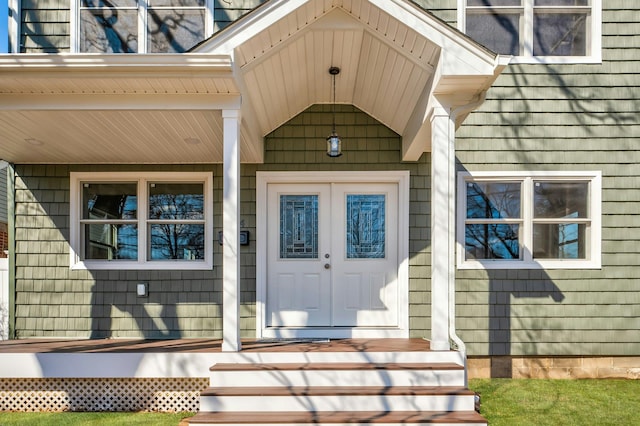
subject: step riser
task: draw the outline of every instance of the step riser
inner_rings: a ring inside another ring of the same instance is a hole
[[[369,371],[334,371],[316,370],[312,371],[290,370],[280,371],[217,371],[211,372],[210,387],[242,387],[246,386],[255,387],[302,386],[330,386],[334,387],[345,386],[459,386],[465,386],[463,370],[443,370],[415,371],[391,370]]]
[[[349,396],[226,396],[222,397],[208,396],[201,396],[200,410],[207,412],[228,412],[239,411],[243,412],[320,411],[413,411],[417,410],[428,411],[471,411],[475,408],[473,395],[423,395],[363,396],[351,395]]]
[[[375,363],[379,364],[386,363],[454,363],[464,365],[464,358],[461,353],[452,351],[443,351],[441,352],[368,352],[364,353],[358,352],[277,352],[273,353],[265,352],[252,353],[248,352],[228,353],[216,354],[216,363],[260,364],[281,363],[326,363],[330,362],[341,363]]]

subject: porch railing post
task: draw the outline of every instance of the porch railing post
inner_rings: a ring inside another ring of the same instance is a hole
[[[223,162],[223,298],[223,336],[222,351],[241,351],[240,330],[240,251],[239,228],[240,170],[240,110],[222,110],[223,124],[224,157]]]
[[[432,141],[431,164],[431,175],[432,179],[431,188],[431,350],[450,350],[449,331],[450,311],[449,307],[450,287],[454,285],[455,265],[455,171],[455,124],[444,107],[436,107],[431,117]]]

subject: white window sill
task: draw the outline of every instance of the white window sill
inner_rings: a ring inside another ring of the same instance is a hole
[[[476,270],[480,269],[489,270],[497,270],[501,269],[516,270],[520,270],[533,269],[537,270],[544,269],[601,269],[601,262],[589,260],[546,260],[527,262],[515,260],[511,261],[499,260],[486,260],[482,261],[466,261],[456,266],[458,270]]]
[[[512,56],[508,65],[519,64],[568,64],[601,64],[603,59],[599,56],[536,56],[532,57],[524,56]]]
[[[205,261],[183,261],[179,260],[173,261],[157,261],[143,262],[120,260],[115,260],[111,261],[81,261],[71,265],[71,270],[213,270],[213,264]]]

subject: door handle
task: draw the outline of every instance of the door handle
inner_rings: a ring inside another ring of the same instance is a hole
[[[330,269],[330,264],[328,263],[327,262],[324,266],[325,269]]]

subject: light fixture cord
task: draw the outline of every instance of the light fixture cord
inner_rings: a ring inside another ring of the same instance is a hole
[[[332,77],[333,81],[332,80],[333,88],[333,93],[332,112],[332,134],[336,134],[335,113],[335,109],[336,89],[336,75],[332,73]]]

